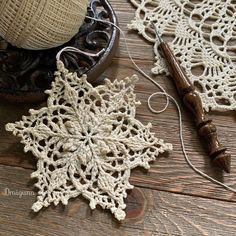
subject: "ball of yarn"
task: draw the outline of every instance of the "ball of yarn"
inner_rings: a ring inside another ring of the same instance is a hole
[[[27,49],[36,50],[46,49],[56,47],[69,41],[78,31],[82,24],[87,11],[88,0],[11,0],[6,0],[2,1],[0,0],[0,36],[14,46]]]

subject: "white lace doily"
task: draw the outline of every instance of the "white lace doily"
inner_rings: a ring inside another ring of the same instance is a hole
[[[126,190],[133,188],[129,181],[131,169],[140,166],[149,169],[149,162],[155,160],[159,154],[172,149],[172,145],[156,138],[150,131],[151,125],[145,126],[135,119],[136,107],[139,104],[134,93],[134,84],[137,79],[136,75],[121,81],[112,82],[107,79],[105,84],[94,88],[87,82],[86,77],[78,78],[76,74],[69,73],[64,67],[63,63],[59,61],[55,81],[52,85],[52,89],[46,92],[49,96],[47,106],[39,110],[30,110],[30,115],[23,117],[21,121],[5,125],[6,129],[21,138],[25,152],[30,151],[38,158],[37,171],[32,173],[32,178],[37,178],[38,197],[32,208],[36,213],[43,207],[48,207],[52,202],[56,205],[60,202],[66,205],[69,199],[81,195],[90,201],[90,206],[93,210],[98,204],[105,209],[110,209],[117,219],[121,220],[125,218],[125,204]]]
[[[198,91],[202,99],[203,104],[206,111],[213,110],[236,110],[236,67],[235,63],[236,59],[236,1],[232,0],[130,0],[137,9],[135,18],[129,26],[130,29],[135,29],[146,39],[155,44],[154,49],[157,61],[152,71],[155,75],[166,71],[164,64],[157,51],[156,42],[156,36],[150,22],[154,21],[160,35],[169,42],[171,47]]]

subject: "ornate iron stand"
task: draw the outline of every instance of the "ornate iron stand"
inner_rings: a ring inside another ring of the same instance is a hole
[[[81,27],[77,35],[69,42],[59,47],[47,50],[39,51],[33,51],[16,48],[12,46],[0,37],[0,99],[6,101],[22,103],[33,103],[40,102],[46,99],[46,95],[44,94],[44,90],[49,89],[54,77],[54,72],[56,69],[56,55],[59,50],[66,46],[76,47],[84,51],[95,53],[105,49],[103,53],[98,57],[95,58],[72,52],[66,52],[62,54],[62,59],[66,67],[71,71],[76,71],[78,75],[87,74],[88,76],[88,81],[95,85],[99,83],[98,78],[101,73],[108,67],[111,62],[118,44],[119,38],[119,32],[115,27],[108,24],[89,19],[85,19],[84,23]],[[117,24],[117,19],[113,9],[107,0],[90,0],[87,15],[94,18],[108,21],[114,24]]]

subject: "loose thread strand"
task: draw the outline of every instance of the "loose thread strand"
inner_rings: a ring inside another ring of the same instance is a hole
[[[131,54],[128,46],[127,39],[123,30],[118,26],[111,22],[104,20],[98,19],[88,16],[86,16],[86,18],[92,20],[108,24],[118,29],[122,35],[125,43],[125,47],[129,58],[136,69],[136,70],[148,80],[156,86],[161,92],[156,92],[150,95],[147,102],[148,102],[148,106],[151,112],[158,114],[162,113],[168,109],[170,100],[173,102],[177,109],[179,120],[179,136],[182,149],[185,160],[191,169],[193,169],[197,174],[210,181],[234,193],[236,193],[236,189],[233,188],[211,177],[205,173],[195,167],[190,160],[187,153],[184,142],[183,128],[182,115],[181,109],[178,103],[174,97],[167,93],[163,86],[158,83],[143,71],[136,63],[133,58]],[[163,109],[157,110],[153,108],[151,103],[151,99],[158,95],[164,95],[166,100],[166,103]],[[67,51],[65,47],[64,50],[60,51],[59,57],[57,54],[57,59],[60,59],[60,56],[63,51]],[[70,48],[71,51],[75,51],[73,50]]]

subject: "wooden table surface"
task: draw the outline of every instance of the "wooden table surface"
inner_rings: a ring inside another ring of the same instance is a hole
[[[151,165],[151,169],[147,172],[140,168],[132,172],[131,182],[135,185],[135,189],[129,192],[127,200],[127,218],[121,223],[115,220],[111,213],[100,209],[90,210],[87,201],[82,198],[71,200],[67,206],[50,207],[37,214],[33,214],[30,209],[36,198],[36,193],[30,175],[35,168],[35,158],[30,154],[25,154],[19,140],[6,132],[4,127],[7,122],[13,122],[20,119],[22,115],[26,115],[28,110],[32,105],[18,105],[0,104],[0,206],[0,235],[91,235],[171,235],[236,235],[236,195],[212,183],[193,172],[186,163],[183,156],[179,139],[178,119],[176,109],[172,103],[165,113],[158,115],[152,114],[147,107],[147,99],[150,94],[156,91],[155,87],[141,76],[136,88],[137,97],[143,103],[137,110],[137,119],[146,124],[151,121],[156,137],[163,138],[174,145],[174,149],[171,154],[162,156]],[[232,153],[232,174],[223,173],[211,164],[197,137],[193,122],[189,116],[188,112],[183,109],[184,137],[187,151],[191,160],[196,167],[216,179],[236,188],[236,133],[235,112],[215,113],[210,114],[217,126],[222,143],[227,146]],[[126,25],[130,22],[134,15],[135,10],[127,0],[110,0],[117,14],[121,28],[125,31],[132,55],[139,66],[149,74],[153,64],[154,58],[152,46],[146,42],[134,32],[128,32]],[[121,40],[119,49],[110,68],[106,70],[102,77],[122,79],[135,73],[137,74],[127,56],[123,40]],[[169,93],[178,99],[174,86],[169,78],[162,76],[153,77],[166,88]],[[6,189],[17,192],[29,193],[21,197],[13,194],[8,195],[4,194]],[[157,108],[164,104],[164,99],[158,98],[152,103]],[[33,108],[41,107],[38,105]]]

